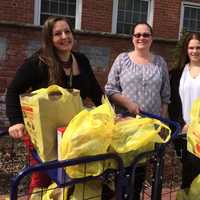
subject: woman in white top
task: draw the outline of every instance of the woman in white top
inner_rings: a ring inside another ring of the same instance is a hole
[[[170,74],[171,76],[170,80],[171,86],[171,103],[169,106],[169,114],[170,118],[179,122],[182,126],[182,133],[187,133],[188,128],[188,124],[190,121],[190,114],[193,101],[200,97],[200,34],[196,33],[188,33],[185,38],[183,42],[182,48],[180,52],[180,55],[178,64],[178,68],[172,70]],[[183,167],[182,176],[182,188],[189,188],[192,181],[200,172],[200,159],[199,159],[187,151],[187,142],[186,140],[182,142],[183,153],[182,158]],[[176,143],[175,145],[180,145],[180,143]]]

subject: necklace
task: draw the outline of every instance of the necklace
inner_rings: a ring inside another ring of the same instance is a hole
[[[71,53],[70,56],[68,60],[66,61],[64,61],[60,60],[60,62],[64,69],[68,69],[72,67],[73,60],[72,55]]]
[[[196,65],[190,65],[189,63],[188,68],[189,72],[191,76],[195,79],[196,78],[200,75],[200,66]]]

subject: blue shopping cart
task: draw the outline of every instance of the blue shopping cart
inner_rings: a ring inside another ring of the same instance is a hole
[[[12,180],[10,195],[10,200],[16,200],[20,196],[25,196],[26,198],[30,198],[32,194],[28,194],[25,190],[23,193],[19,192],[19,187],[24,178],[30,175],[34,172],[41,171],[47,173],[56,184],[58,188],[72,188],[78,184],[87,184],[88,181],[97,180],[101,181],[101,186],[104,185],[108,186],[112,192],[112,197],[104,197],[105,200],[112,199],[126,199],[133,200],[134,198],[133,194],[137,178],[136,172],[142,160],[145,158],[148,164],[147,168],[149,172],[147,173],[148,177],[147,178],[148,182],[145,180],[143,187],[143,191],[140,198],[147,199],[157,200],[162,199],[163,171],[164,167],[164,157],[166,150],[166,144],[156,144],[154,150],[152,151],[141,153],[134,158],[129,167],[130,173],[126,175],[126,169],[120,156],[116,154],[112,153],[100,155],[92,156],[88,156],[80,158],[73,159],[61,161],[52,161],[43,163],[37,155],[35,151],[32,152],[35,158],[37,158],[40,163],[36,165],[27,167],[20,171]],[[68,167],[80,164],[84,164],[86,170],[88,162],[89,163],[100,161],[105,162],[109,160],[114,160],[117,164],[117,169],[111,169],[105,168],[102,173],[96,176],[86,176],[79,178],[71,178],[63,171]],[[175,126],[175,131],[172,136],[172,139],[177,137],[178,133],[180,132],[180,128],[179,124],[175,122],[159,116],[143,112],[142,111],[140,115],[157,119],[171,126]],[[94,197],[85,198],[83,193],[81,200],[86,199],[103,199],[102,194],[99,196],[94,195]],[[41,193],[41,199],[43,198],[44,190],[43,188],[41,191],[37,191],[37,193]],[[62,179],[58,178],[58,173],[63,172],[60,174],[63,174]],[[145,194],[146,190],[149,194],[149,199]],[[71,198],[63,195],[63,199]],[[149,179],[151,179],[151,184],[149,180]],[[45,188],[45,193],[47,190]],[[149,174],[152,173],[152,176]]]

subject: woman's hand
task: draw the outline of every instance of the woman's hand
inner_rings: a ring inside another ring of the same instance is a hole
[[[8,131],[10,136],[17,139],[18,138],[20,138],[26,133],[24,124],[20,123],[13,125],[9,127]]]
[[[129,112],[129,113],[134,114],[134,115],[139,114],[140,111],[139,106],[138,104],[130,100],[129,98],[118,93],[114,94],[111,97],[112,101],[121,106],[126,108]]]
[[[187,134],[188,130],[188,126],[190,125],[186,124],[185,124],[182,129],[182,133],[185,134]]]
[[[135,114],[133,115],[139,114],[140,110],[139,105],[133,102],[129,102],[126,107],[127,107],[127,108],[129,112],[130,113]]]

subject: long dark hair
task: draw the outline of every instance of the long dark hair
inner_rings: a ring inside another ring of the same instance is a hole
[[[58,56],[54,47],[53,44],[52,40],[53,34],[52,35],[54,24],[58,21],[66,21],[66,22],[69,26],[72,33],[73,35],[73,31],[72,29],[69,21],[64,17],[49,17],[45,22],[43,27],[42,34],[42,46],[40,55],[40,59],[46,64],[48,65],[49,79],[49,85],[53,84],[57,84],[61,86],[64,86],[64,71],[62,67],[60,65]]]
[[[190,61],[188,54],[188,45],[190,41],[190,40],[195,39],[200,41],[200,34],[195,32],[188,32],[188,34],[187,32],[183,41],[179,56],[178,62],[177,65],[177,69],[178,67],[181,71],[184,68],[185,64],[189,63]]]

